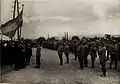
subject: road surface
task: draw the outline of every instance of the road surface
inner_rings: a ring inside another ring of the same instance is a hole
[[[32,68],[35,66],[35,55],[36,49],[32,49],[33,53],[33,56],[32,56],[30,65],[25,68],[18,71],[14,71],[7,73],[3,75],[2,76],[2,82],[16,84],[120,84],[120,72],[118,72],[115,70],[107,70],[107,77],[100,77],[101,71],[98,59],[95,64],[96,68],[97,69],[93,70],[90,67],[90,60],[89,61],[89,66],[88,68],[84,68],[84,70],[79,70],[79,64],[77,60],[77,62],[72,59],[74,59],[74,55],[72,54],[70,54],[70,64],[64,64],[63,67],[59,67],[59,60],[57,54],[57,52],[52,50],[46,49],[42,49],[41,65],[41,69]],[[64,55],[63,57],[65,62],[66,59]],[[90,56],[89,58],[90,59]]]

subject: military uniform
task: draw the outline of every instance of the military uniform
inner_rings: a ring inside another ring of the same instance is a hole
[[[58,48],[58,54],[60,61],[60,66],[64,65],[63,64],[63,57],[62,59],[63,51],[63,46],[61,44]]]
[[[111,57],[110,68],[112,68],[113,61],[115,64],[115,69],[117,69],[117,65],[118,57],[117,51],[118,51],[115,45],[113,44],[111,47],[111,52],[110,50]]]
[[[118,52],[118,59],[120,63],[120,41],[117,46]]]
[[[109,60],[110,50],[110,44],[108,44],[106,45],[107,55],[107,60]]]
[[[91,47],[90,53],[91,57],[92,64],[92,68],[93,70],[95,66],[94,65],[95,60],[97,56],[96,49],[94,45],[94,43]]]
[[[102,67],[103,74],[100,76],[106,76],[106,49],[103,45],[99,50],[99,56]]]
[[[83,56],[84,54],[84,63],[87,68],[88,65],[88,61],[87,57],[88,59],[89,49],[87,44],[85,44],[84,47]]]
[[[78,46],[77,43],[74,43],[73,46],[73,52],[75,56],[75,59],[73,60],[77,60],[77,50]]]
[[[67,59],[66,63],[69,64],[69,46],[67,44],[64,49],[64,52]]]
[[[40,64],[41,52],[41,47],[37,47],[36,54],[36,67],[34,68],[40,68],[41,62]]]
[[[83,63],[84,65],[83,60],[84,62],[83,50],[83,45],[80,45],[77,50],[77,54],[80,66],[79,70],[80,69],[84,69]]]
[[[32,50],[29,44],[28,47],[25,48],[26,56],[26,65],[29,65],[30,59],[32,55]]]

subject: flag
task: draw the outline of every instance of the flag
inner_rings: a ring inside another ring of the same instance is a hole
[[[23,14],[23,8],[22,10],[16,18],[5,23],[6,24],[1,25],[0,29],[3,35],[10,37],[10,38],[14,36],[16,32],[17,29],[22,26],[23,20],[23,16],[22,18]]]

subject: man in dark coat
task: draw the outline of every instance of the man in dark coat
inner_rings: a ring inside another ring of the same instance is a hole
[[[20,55],[19,51],[20,53],[19,48],[19,46],[16,41],[14,44],[14,68],[15,70],[19,70],[19,66],[20,58],[19,60]]]
[[[32,50],[30,44],[28,44],[25,49],[26,57],[26,65],[30,65],[29,64],[32,54]]]
[[[117,45],[118,53],[118,59],[120,63],[120,42],[118,42],[118,47]]]
[[[73,46],[73,52],[75,56],[75,59],[73,60],[77,60],[77,50],[78,46],[76,41],[74,41]]]
[[[115,44],[115,41],[113,41],[113,45],[112,43],[110,53],[111,57],[110,68],[111,70],[113,62],[115,63],[115,69],[117,69],[117,65],[118,57],[118,52],[117,48]]]
[[[106,44],[107,56],[107,60],[109,60],[110,50],[110,44],[108,43]]]
[[[41,45],[40,47],[39,43],[37,43],[37,47],[36,54],[36,67],[34,68],[40,68],[41,64],[40,60],[41,56]]]
[[[84,62],[86,68],[88,65],[88,59],[89,49],[87,43],[85,41],[84,45],[85,43],[84,48],[83,54],[84,56]]]
[[[22,44],[20,44],[19,47],[19,61],[20,59],[19,64],[19,69],[25,68],[25,55],[24,48]]]
[[[83,70],[84,68],[83,63],[84,65],[83,61],[84,63],[84,59],[83,52],[84,48],[82,44],[80,45],[79,46],[77,50],[77,54],[80,66],[79,70],[80,69]]]
[[[94,65],[96,57],[97,57],[97,53],[95,45],[95,43],[92,43],[91,49],[90,52],[92,64],[92,69],[96,68],[95,67]]]
[[[69,64],[69,47],[66,43],[64,50],[65,55],[67,60],[66,63],[67,64]]]
[[[60,61],[60,66],[63,66],[63,57],[62,59],[63,53],[63,47],[61,43],[60,46],[58,48],[58,54]]]
[[[100,76],[105,77],[106,75],[106,59],[107,61],[106,56],[106,49],[103,42],[102,44],[101,42],[101,45],[99,49],[99,57],[101,62],[103,74]]]

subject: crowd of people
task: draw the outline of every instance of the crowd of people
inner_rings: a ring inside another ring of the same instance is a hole
[[[118,67],[118,63],[120,63],[120,40],[119,38],[115,39],[109,39],[99,38],[95,38],[89,39],[84,37],[81,39],[64,40],[60,40],[52,41],[47,40],[42,43],[41,44],[38,40],[36,44],[37,48],[36,53],[36,64],[35,68],[40,68],[41,49],[41,45],[45,48],[47,48],[57,50],[60,62],[60,66],[63,66],[63,54],[65,54],[66,58],[66,64],[69,64],[70,60],[69,59],[69,54],[72,53],[74,54],[74,60],[77,61],[78,59],[79,63],[79,69],[83,70],[85,68],[83,67],[88,67],[88,56],[91,56],[91,68],[94,69],[95,67],[95,62],[97,57],[99,57],[99,58],[103,73],[101,76],[106,76],[106,62],[109,61],[110,61],[109,68],[112,69],[113,67],[113,62],[115,66],[114,67],[116,70]],[[0,44],[1,50],[2,54],[1,52],[2,62],[2,66],[7,65],[12,65],[12,68],[13,66],[15,70],[19,70],[20,69],[25,68],[25,66],[29,65],[32,54],[32,47],[30,42],[22,41],[5,41]]]
[[[32,55],[32,49],[29,43],[27,43],[20,41],[22,42],[16,41],[5,41],[0,44],[0,47],[1,51],[0,49],[1,55],[1,65],[2,67],[6,65],[10,65],[12,69],[13,68],[14,70],[18,70],[24,68],[25,68],[25,66],[29,65],[30,59]]]
[[[102,68],[103,74],[100,76],[106,76],[106,62],[109,61],[110,61],[109,68],[111,69],[113,68],[113,64],[115,65],[114,68],[115,69],[119,68],[118,67],[118,63],[120,63],[120,40],[119,38],[115,39],[110,39],[100,38],[96,38],[90,39],[83,37],[85,38],[79,39],[77,39],[65,41],[57,41],[57,42],[50,44],[52,43],[48,41],[44,44],[46,45],[48,45],[44,47],[51,49],[55,49],[53,50],[57,49],[59,58],[60,60],[60,66],[63,66],[63,54],[65,54],[66,58],[66,63],[69,64],[69,53],[74,53],[74,60],[78,60],[80,65],[79,69],[84,69],[84,67],[88,67],[88,57],[90,54],[91,58],[91,68],[94,69],[95,67],[95,62],[97,57],[99,57],[100,63]],[[50,48],[51,47],[53,48]]]

